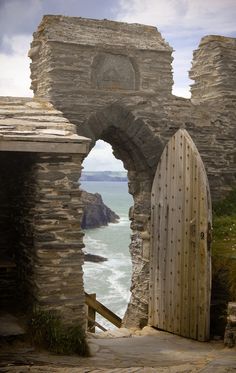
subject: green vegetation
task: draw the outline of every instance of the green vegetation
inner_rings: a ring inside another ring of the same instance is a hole
[[[212,250],[213,272],[213,277],[219,270],[221,273],[224,268],[224,277],[227,276],[228,286],[228,290],[232,300],[236,300],[236,189],[234,189],[227,198],[222,201],[218,202],[213,205],[213,237]]]
[[[213,302],[212,307],[212,314],[211,321],[212,329],[215,334],[223,335],[226,321],[227,303],[230,301],[236,301],[236,188],[228,196],[228,197],[223,200],[213,204],[213,231],[212,254],[212,298]]]
[[[60,316],[54,311],[48,311],[36,310],[33,314],[30,323],[29,328],[31,336],[33,343],[50,351],[60,354],[77,354],[83,356],[89,356],[89,349],[85,338],[85,334],[80,325],[67,326],[63,324]]]
[[[213,220],[213,235],[212,254],[213,270],[213,274],[218,270],[226,270],[227,274],[229,290],[231,296],[231,300],[236,300],[236,214],[231,216],[215,216]],[[226,276],[226,273],[223,274]]]
[[[236,216],[236,188],[232,190],[226,198],[221,201],[216,202],[218,203],[213,204],[213,212],[215,216],[228,216],[226,215],[232,216]]]

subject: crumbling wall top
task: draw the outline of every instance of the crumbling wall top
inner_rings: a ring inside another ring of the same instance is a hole
[[[71,43],[89,46],[104,45],[102,44],[111,45],[118,45],[131,48],[135,48],[145,50],[155,50],[172,52],[172,49],[159,32],[156,27],[143,25],[134,23],[132,24],[107,20],[99,20],[76,17],[72,17],[57,15],[45,15],[40,24],[36,33],[34,33],[34,38],[37,39]]]
[[[200,42],[199,47],[214,42],[218,45],[220,44],[225,47],[229,47],[235,48],[236,46],[236,38],[231,37],[227,37],[220,35],[208,35],[203,37],[202,37]]]
[[[193,54],[193,59],[192,66],[189,77],[195,81],[191,88],[192,100],[195,103],[210,100],[221,99],[226,97],[230,97],[234,99],[235,95],[236,79],[236,38],[234,38],[216,35],[210,35],[202,38],[198,48]]]

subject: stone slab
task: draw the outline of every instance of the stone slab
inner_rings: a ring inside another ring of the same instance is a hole
[[[18,319],[14,316],[10,314],[2,314],[4,315],[0,315],[0,337],[5,337],[21,335],[25,334],[25,330],[19,325],[19,323]]]
[[[58,153],[70,153],[87,154],[88,150],[88,142],[83,143],[67,142],[40,141],[30,141],[30,138],[27,138],[27,141],[22,141],[16,140],[10,141],[6,140],[0,141],[0,151],[4,151],[27,152],[37,152]]]

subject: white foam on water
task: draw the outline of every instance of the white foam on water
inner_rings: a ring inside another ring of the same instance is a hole
[[[96,293],[99,301],[121,317],[125,314],[130,295],[131,259],[129,251],[130,237],[130,221],[128,217],[128,211],[131,204],[130,201],[123,200],[125,190],[121,189],[119,193],[113,187],[112,182],[106,185],[90,183],[91,188],[99,187],[104,188],[110,192],[110,200],[115,203],[109,205],[120,217],[119,221],[100,228],[86,230],[86,234],[84,238],[85,247],[84,251],[88,253],[103,256],[109,260],[97,263],[91,262],[85,262],[83,267],[84,271],[84,276],[85,290],[89,293]],[[115,327],[97,314],[96,318],[101,324],[110,329]],[[102,194],[102,190],[95,190]]]
[[[84,238],[84,242],[85,246],[84,251],[90,253],[90,254],[94,254],[103,255],[107,253],[108,248],[107,244],[97,239],[95,239],[89,236],[85,236]]]
[[[85,287],[88,292],[97,293],[97,298],[115,313],[119,314],[120,317],[123,317],[124,311],[126,309],[130,294],[129,290],[130,286],[129,275],[131,265],[126,256],[122,253],[118,253],[117,258],[112,258],[105,262],[100,263],[96,263],[86,262],[84,266]]]
[[[121,216],[118,222],[114,223],[109,223],[108,225],[109,227],[118,228],[127,226],[127,228],[130,224],[130,222],[129,218],[124,216],[124,217]]]

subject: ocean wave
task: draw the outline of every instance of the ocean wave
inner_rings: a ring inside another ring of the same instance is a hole
[[[122,226],[127,226],[127,228],[130,224],[130,221],[128,217],[120,217],[119,221],[116,223],[109,223],[108,226],[111,227],[120,228]]]
[[[106,241],[106,242],[103,241],[98,239],[94,239],[94,238],[90,236],[86,236],[84,240],[84,242],[85,246],[84,251],[92,254],[96,254],[104,256],[109,260],[112,259],[126,260],[130,258],[129,247],[123,235],[119,239],[114,235],[113,237],[112,233],[116,232],[110,232],[111,234],[104,237],[102,238],[107,240]]]
[[[108,250],[108,245],[104,242],[100,241],[102,240],[95,239],[89,236],[86,236],[84,239],[84,244],[85,246],[84,251],[87,252],[94,254],[94,253],[103,255],[107,255],[106,254]]]
[[[129,226],[130,222],[127,216],[121,216],[120,222],[116,224],[110,224],[108,226],[91,230],[87,230],[84,239],[85,251],[94,254],[102,255],[108,259],[108,261],[99,263],[85,262],[83,267],[85,288],[88,293],[96,293],[98,300],[114,312],[121,317],[123,317],[130,297],[131,267],[131,259],[129,251],[130,235]],[[108,328],[112,328],[112,325],[97,315],[97,320],[103,325]]]
[[[83,266],[85,288],[88,293],[96,293],[98,300],[122,318],[126,310],[130,295],[129,289],[131,280],[131,259],[129,251],[130,237],[130,221],[128,216],[129,206],[133,204],[132,198],[127,194],[128,197],[124,197],[127,192],[127,187],[121,183],[114,189],[114,183],[93,183],[89,182],[87,186],[93,189],[88,191],[101,193],[106,204],[121,217],[117,223],[111,223],[107,226],[103,226],[95,229],[90,229],[86,230],[84,239],[85,249],[88,253],[100,255],[109,258],[107,262],[94,263],[90,262],[85,262]],[[111,330],[114,326],[97,314],[95,319],[100,323]]]
[[[109,279],[108,279],[111,285],[111,289],[114,291],[110,294],[108,294],[108,297],[112,298],[114,301],[114,298],[119,299],[119,303],[121,298],[122,299],[127,303],[130,295],[129,288],[127,290],[127,283],[123,284],[121,280],[123,277],[123,272],[119,271],[116,271],[109,276]]]
[[[84,269],[84,273],[85,285],[90,286],[90,291],[94,292],[95,290],[99,292],[100,296],[104,297],[107,301],[117,299],[118,303],[120,302],[124,305],[123,301],[126,302],[129,296],[130,279],[131,273],[131,263],[128,261],[121,261],[113,258],[110,262],[97,263],[85,263],[83,267]]]

